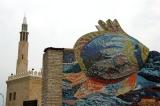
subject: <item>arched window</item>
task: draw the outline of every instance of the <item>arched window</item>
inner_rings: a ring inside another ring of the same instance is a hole
[[[9,93],[9,101],[13,100],[12,99],[12,93]]]
[[[16,100],[16,92],[14,92],[13,96],[13,100]]]

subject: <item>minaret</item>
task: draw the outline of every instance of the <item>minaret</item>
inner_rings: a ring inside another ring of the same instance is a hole
[[[22,28],[20,34],[20,38],[18,52],[18,57],[17,61],[16,74],[20,74],[26,72],[27,72],[28,68],[28,35],[29,33],[27,31],[27,27],[28,27],[26,18],[25,15],[23,19]]]

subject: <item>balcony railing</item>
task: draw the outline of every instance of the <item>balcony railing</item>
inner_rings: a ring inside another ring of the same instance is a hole
[[[31,70],[33,71],[29,71],[22,73],[14,75],[10,75],[8,78],[8,80],[13,80],[25,77],[29,76],[42,77],[42,72],[35,71]]]

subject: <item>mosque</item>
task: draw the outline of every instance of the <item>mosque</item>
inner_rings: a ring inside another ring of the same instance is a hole
[[[27,31],[28,27],[26,17],[24,17],[22,25],[22,28],[20,33],[20,37],[18,49],[18,54],[16,70],[16,74],[12,74],[9,76],[7,82],[6,80],[7,85],[6,102],[6,106],[41,106],[41,98],[42,80],[42,76],[41,71],[35,71],[34,69],[30,70],[28,70],[28,46],[29,46],[28,42],[29,32]]]

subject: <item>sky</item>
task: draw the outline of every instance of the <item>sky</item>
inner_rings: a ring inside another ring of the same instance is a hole
[[[0,93],[6,94],[6,81],[9,75],[16,72],[16,65],[18,49],[19,35],[24,14],[27,18],[28,27],[29,35],[29,69],[33,68],[39,71],[42,66],[42,60],[43,50],[48,47],[53,47],[72,48],[78,38],[85,34],[96,30],[95,26],[99,19],[106,21],[108,19],[117,19],[124,30],[130,35],[137,39],[145,45],[151,50],[160,51],[159,41],[160,37],[159,33],[160,29],[160,1],[158,0],[0,0],[0,73]],[[1,106],[2,100],[0,96],[0,106]]]

